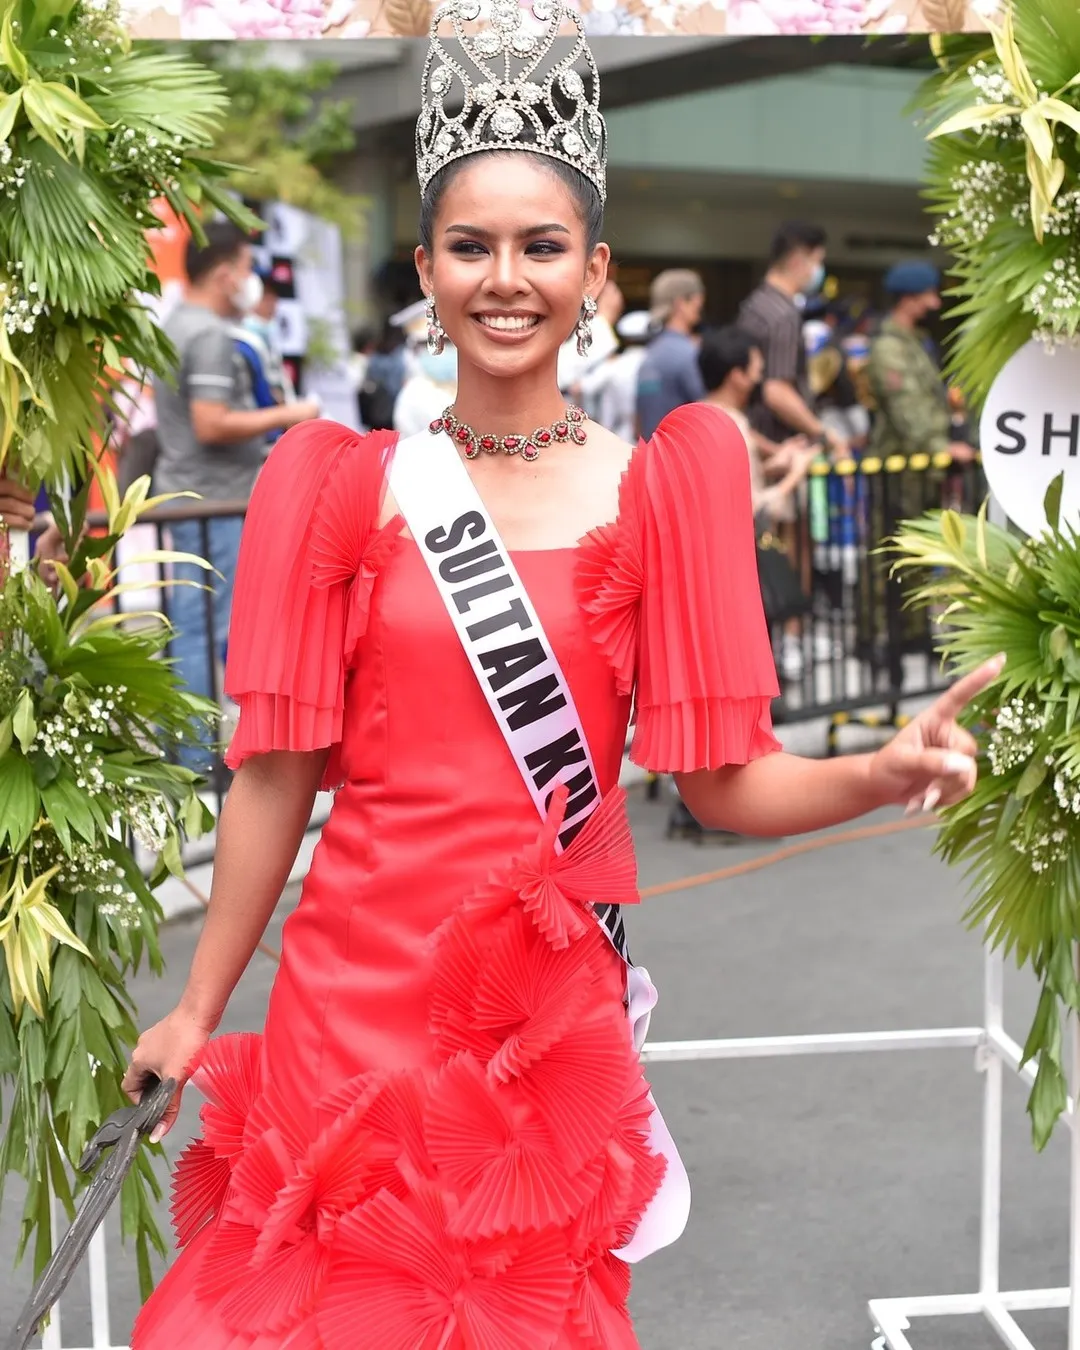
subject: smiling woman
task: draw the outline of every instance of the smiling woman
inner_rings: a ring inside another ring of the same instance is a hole
[[[814,764],[782,754],[769,726],[776,679],[759,595],[747,459],[740,433],[715,407],[685,406],[635,449],[565,405],[556,379],[560,348],[575,330],[584,348],[611,254],[599,237],[606,180],[595,72],[575,12],[538,0],[528,28],[516,0],[492,0],[492,24],[476,34],[472,0],[451,0],[437,18],[417,139],[423,209],[416,265],[428,302],[430,348],[453,340],[459,373],[455,405],[418,435],[358,437],[331,423],[307,424],[279,441],[255,487],[241,548],[226,683],[241,712],[228,760],[237,771],[221,820],[211,907],[180,1006],[141,1038],[126,1083],[136,1097],[150,1074],[194,1080],[207,1096],[203,1135],[180,1158],[173,1197],[181,1256],[136,1323],[133,1350],[173,1350],[197,1323],[203,1350],[639,1350],[627,1308],[631,1264],[679,1238],[689,1213],[689,1181],[637,1059],[657,992],[628,956],[621,906],[639,901],[620,770],[633,699],[635,761],[676,777],[692,808],[708,822],[754,834],[816,829],[889,802],[954,800],[968,792],[975,768],[955,714],[998,668],[976,672],[878,754]],[[210,1037],[279,897],[320,784],[338,789],[298,907],[286,927],[264,1035]],[[570,51],[544,66],[565,23],[579,34]],[[457,34],[452,57],[437,29],[445,20]]]
[[[565,410],[552,374],[561,347],[577,325],[585,326],[589,309],[606,282],[610,249],[598,239],[603,212],[598,191],[579,171],[555,160],[522,151],[493,151],[452,163],[432,180],[424,194],[416,262],[422,286],[432,303],[436,319],[462,356],[455,412],[462,419],[499,435],[560,420]]]

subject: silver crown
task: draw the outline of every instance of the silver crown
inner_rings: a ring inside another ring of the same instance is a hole
[[[422,84],[422,107],[416,130],[417,169],[421,194],[436,172],[455,160],[486,150],[525,150],[559,159],[579,170],[595,185],[603,201],[606,196],[606,127],[599,110],[599,73],[585,39],[581,17],[560,0],[534,0],[531,12],[537,22],[530,24],[518,0],[490,0],[491,24],[480,32],[466,31],[482,15],[478,0],[449,0],[434,13]],[[570,51],[558,58],[548,59],[562,29],[569,22],[575,31]],[[449,21],[459,51],[451,54],[439,36],[440,28]],[[579,62],[585,66],[585,76],[575,68]]]

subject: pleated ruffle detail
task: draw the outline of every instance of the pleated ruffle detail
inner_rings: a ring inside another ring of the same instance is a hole
[[[577,591],[592,637],[611,663],[619,692],[635,694],[635,728],[630,758],[654,772],[686,772],[744,763],[780,747],[772,733],[770,706],[779,691],[759,589],[747,453],[739,430],[719,409],[694,403],[669,414],[649,442],[640,444],[622,481],[618,521],[590,534],[582,543],[577,566]]]
[[[400,517],[377,529],[387,459],[397,438],[392,432],[361,436],[331,422],[312,422],[290,430],[275,446],[255,485],[243,533],[234,593],[225,688],[240,707],[240,720],[225,760],[234,769],[251,755],[276,750],[306,751],[338,746],[342,733],[346,676],[368,621],[372,588],[401,528]],[[337,786],[340,775],[332,753],[324,786]]]
[[[588,908],[593,901],[637,901],[633,849],[622,790],[615,788],[564,853],[555,852],[567,791],[558,789],[536,843],[476,887],[432,936],[429,1026],[436,1052],[434,1066],[365,1073],[314,1103],[284,1102],[264,1066],[259,1036],[224,1036],[209,1045],[192,1080],[205,1094],[202,1137],[186,1149],[174,1178],[173,1215],[179,1244],[193,1247],[182,1292],[221,1333],[203,1342],[214,1350],[259,1350],[268,1344],[311,1350],[639,1350],[626,1308],[630,1269],[612,1253],[627,1242],[663,1177],[666,1164],[649,1146],[650,1102],[623,1008],[623,967]],[[136,1323],[132,1350],[160,1350],[174,1294],[168,1276]]]
[[[618,516],[616,521],[591,532],[580,544],[576,568],[576,588],[579,601],[588,621],[592,637],[615,671],[617,691],[623,695],[631,695],[634,687],[638,648],[640,606],[645,584],[641,531],[635,524],[641,517],[642,476],[638,464],[642,451],[640,446],[620,483]]]

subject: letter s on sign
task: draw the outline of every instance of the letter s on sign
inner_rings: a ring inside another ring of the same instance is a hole
[[[1004,436],[1010,437],[1014,443],[1011,446],[999,443],[994,445],[995,452],[1010,455],[1020,453],[1026,448],[1027,442],[1026,436],[1015,428],[1009,425],[1010,421],[1023,422],[1027,414],[1017,411],[1005,411],[997,418],[996,429]]]
[[[443,553],[456,549],[467,535],[474,540],[479,538],[485,533],[486,527],[483,516],[473,510],[459,517],[447,528],[439,527],[429,532],[425,537],[425,544],[432,553]]]

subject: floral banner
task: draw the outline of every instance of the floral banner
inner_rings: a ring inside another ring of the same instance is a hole
[[[998,9],[1000,0],[578,0],[590,36],[674,34],[759,36],[764,35],[840,35],[983,31]],[[202,40],[253,39],[260,40],[426,36],[434,6],[431,0],[126,0],[127,28],[134,37]]]

